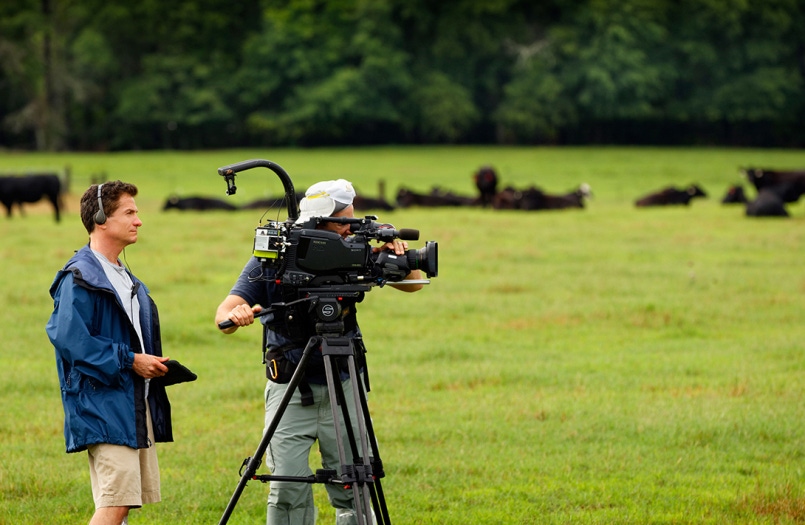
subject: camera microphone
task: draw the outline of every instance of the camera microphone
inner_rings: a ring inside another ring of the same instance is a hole
[[[419,230],[403,228],[398,231],[398,237],[402,240],[419,240],[420,233]]]
[[[397,230],[392,227],[381,227],[376,230],[375,238],[383,242],[390,242],[395,239],[408,240],[419,240],[419,231],[415,229],[405,229]]]

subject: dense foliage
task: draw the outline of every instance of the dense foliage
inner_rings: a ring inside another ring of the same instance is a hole
[[[106,0],[5,0],[0,8],[0,145],[47,150],[82,150],[389,143],[495,143],[550,144],[597,143],[712,144],[802,146],[805,133],[797,124],[805,119],[805,0],[580,0],[452,0],[446,3],[427,0],[178,0],[174,2]]]

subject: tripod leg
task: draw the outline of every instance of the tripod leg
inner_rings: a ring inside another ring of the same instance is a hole
[[[265,452],[285,410],[290,402],[291,398],[299,383],[304,375],[308,360],[314,347],[318,345],[319,337],[311,337],[303,352],[302,356],[283,396],[277,409],[275,416],[265,430],[261,441],[253,456],[249,459],[241,478],[220,520],[219,525],[227,523],[248,481],[252,479],[260,465]]]
[[[352,385],[354,386],[355,406],[360,407],[363,416],[361,420],[365,425],[366,430],[360,432],[368,438],[371,449],[371,453],[367,456],[365,452],[364,458],[371,458],[372,462],[371,468],[374,478],[370,488],[372,503],[377,521],[377,525],[390,525],[391,523],[382,488],[381,479],[384,475],[380,453],[369,410],[367,398],[362,381],[358,380]],[[350,360],[350,377],[359,377],[354,369],[355,367],[354,360]]]
[[[369,491],[364,474],[370,470],[365,465],[357,469],[358,452],[356,440],[349,413],[349,406],[346,401],[340,380],[340,373],[334,374],[332,356],[325,351],[324,360],[326,376],[333,415],[336,444],[338,449],[342,479],[349,481],[352,487],[355,515],[358,525],[372,524],[372,511]],[[352,464],[347,463],[343,437],[341,433],[341,421],[343,421],[351,450]],[[359,423],[359,429],[364,428],[360,422],[363,413],[356,406],[355,415]],[[351,375],[350,382],[353,392],[358,386],[355,377]],[[364,450],[368,451],[365,446],[365,438],[361,436],[361,440],[364,444]],[[341,417],[339,417],[339,404],[341,408]],[[364,456],[363,460],[368,462],[368,458]],[[337,364],[334,371],[338,372]]]
[[[360,407],[362,408],[367,430],[367,434],[372,450],[372,472],[375,477],[374,482],[371,487],[372,491],[372,502],[377,520],[377,525],[390,525],[391,522],[382,487],[381,479],[385,476],[381,457],[378,444],[374,430],[371,416],[369,412],[366,394],[363,384],[359,382]]]
[[[359,439],[361,447],[361,457],[363,458],[364,470],[367,474],[367,482],[364,486],[365,494],[364,499],[367,509],[367,516],[371,516],[371,506],[376,500],[374,489],[374,474],[371,462],[372,458],[372,454],[369,449],[368,434],[367,429],[370,422],[368,414],[368,406],[364,405],[365,399],[362,388],[362,383],[357,371],[353,354],[348,359],[348,365],[352,389],[353,398],[352,402],[356,409],[356,416],[359,432]]]

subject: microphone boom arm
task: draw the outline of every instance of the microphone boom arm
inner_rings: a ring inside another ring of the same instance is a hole
[[[257,167],[264,167],[269,169],[275,173],[280,179],[284,187],[289,218],[294,220],[298,219],[298,213],[295,190],[292,181],[286,171],[280,166],[272,161],[261,159],[251,159],[224,166],[218,169],[219,175],[223,176],[227,185],[227,194],[232,195],[236,193],[237,189],[234,183],[235,175],[240,172]]]

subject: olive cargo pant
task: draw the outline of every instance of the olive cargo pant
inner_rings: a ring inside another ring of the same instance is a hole
[[[326,385],[310,384],[313,395],[313,405],[302,406],[301,395],[298,388],[294,393],[270,441],[266,455],[267,465],[273,475],[306,477],[312,474],[309,464],[309,455],[314,442],[318,441],[323,468],[336,470],[341,475],[341,468],[330,399]],[[314,525],[316,517],[312,486],[308,483],[271,481],[268,499],[267,525]],[[336,525],[351,525],[355,523],[353,493],[340,486],[325,484],[331,505],[336,509]],[[268,381],[265,393],[265,423],[267,428],[275,414],[288,385]],[[358,432],[351,381],[347,380],[342,383],[352,425],[356,436]],[[352,456],[347,441],[345,425],[340,422],[347,462],[352,463]]]

